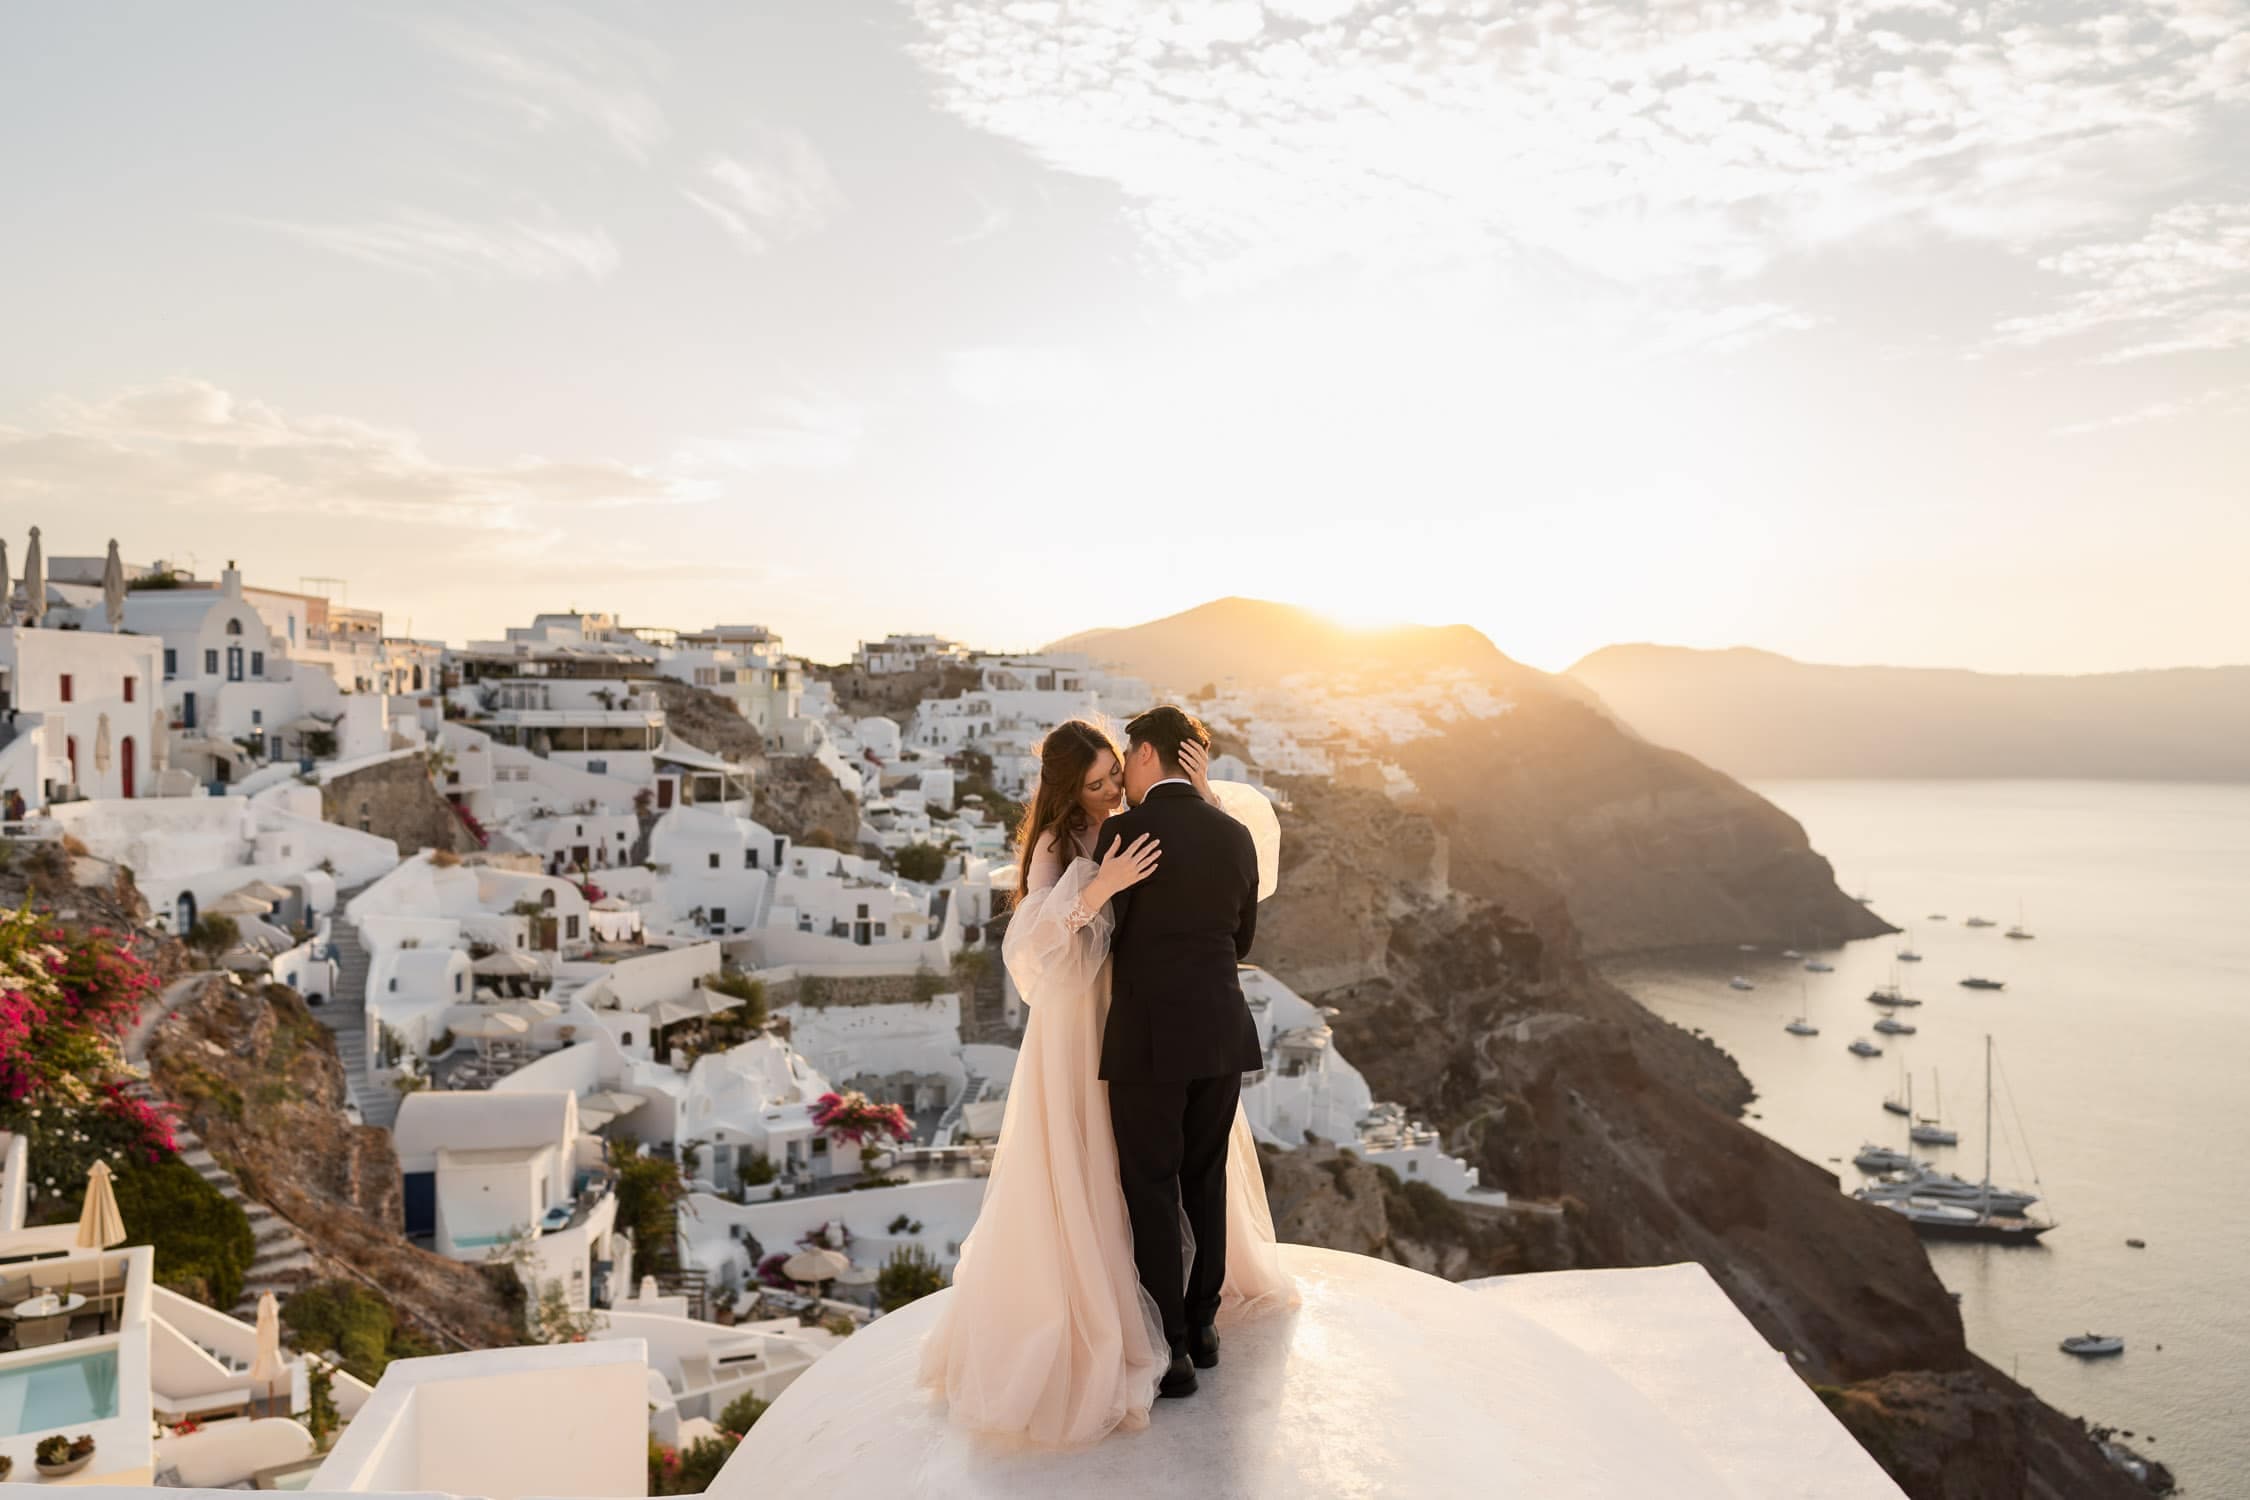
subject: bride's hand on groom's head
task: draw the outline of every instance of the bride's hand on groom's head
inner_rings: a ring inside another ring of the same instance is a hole
[[[1155,872],[1159,861],[1160,841],[1152,834],[1143,833],[1128,846],[1122,842],[1113,846],[1101,861],[1095,881],[1103,901],[1143,881]]]
[[[1179,749],[1179,762],[1183,773],[1200,796],[1207,801],[1216,801],[1208,777],[1208,753],[1204,747],[1192,740],[1183,740]]]

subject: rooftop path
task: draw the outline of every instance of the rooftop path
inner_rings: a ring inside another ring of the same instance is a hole
[[[1226,1330],[1222,1361],[1192,1399],[1157,1402],[1148,1427],[1072,1453],[1002,1445],[951,1428],[938,1398],[915,1387],[918,1347],[949,1292],[926,1298],[857,1332],[795,1382],[747,1436],[708,1493],[722,1500],[865,1494],[1163,1500],[1167,1497],[1458,1495],[1755,1500],[1798,1495],[1833,1500],[1899,1500],[1900,1494],[1697,1267],[1520,1277],[1480,1291],[1369,1257],[1285,1244],[1282,1255],[1304,1294],[1301,1308]]]

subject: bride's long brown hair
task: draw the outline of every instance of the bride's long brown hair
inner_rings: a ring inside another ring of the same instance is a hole
[[[1027,890],[1034,853],[1049,836],[1066,843],[1088,827],[1088,817],[1079,797],[1087,774],[1103,753],[1122,756],[1107,733],[1083,720],[1069,720],[1058,726],[1041,742],[1039,784],[1017,830],[1019,849],[1018,902]]]

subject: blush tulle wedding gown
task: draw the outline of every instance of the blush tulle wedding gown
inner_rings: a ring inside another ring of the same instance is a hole
[[[1169,1355],[1155,1306],[1137,1280],[1104,1083],[1096,1076],[1110,987],[1111,918],[1106,908],[1075,933],[1064,918],[1095,871],[1091,834],[1068,863],[1053,849],[1040,850],[1004,941],[1003,958],[1030,1012],[975,1230],[963,1244],[946,1307],[921,1350],[920,1380],[946,1397],[950,1420],[973,1431],[1050,1446],[1090,1445],[1114,1429],[1143,1427]],[[1219,1326],[1298,1300],[1281,1265],[1254,1140],[1238,1105],[1229,1145],[1226,1268]],[[1250,825],[1260,847],[1263,895],[1270,892],[1278,833],[1269,804],[1249,788],[1226,786],[1220,804]]]

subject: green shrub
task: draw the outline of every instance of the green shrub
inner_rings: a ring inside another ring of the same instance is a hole
[[[922,1297],[943,1289],[945,1285],[944,1277],[930,1254],[919,1245],[907,1245],[894,1250],[879,1274],[878,1291],[880,1304],[885,1312],[894,1311]]]
[[[337,1280],[313,1284],[294,1293],[283,1306],[282,1316],[299,1350],[332,1355],[350,1374],[373,1385],[391,1360],[435,1353],[437,1349],[400,1326],[394,1310],[382,1296],[355,1282]]]
[[[654,1496],[699,1494],[704,1492],[734,1451],[736,1441],[728,1438],[702,1438],[684,1450],[667,1448],[650,1437],[648,1449],[648,1494]]]
[[[734,970],[727,970],[704,979],[703,985],[707,990],[733,998],[740,1002],[724,1014],[746,1028],[757,1028],[765,1023],[767,1016],[767,998],[763,981]]]
[[[898,851],[894,859],[894,868],[901,878],[919,883],[933,883],[942,878],[947,860],[946,852],[929,844],[917,842],[905,846]]]
[[[617,1224],[633,1234],[636,1257],[657,1255],[659,1248],[673,1243],[677,1225],[677,1205],[683,1191],[679,1169],[673,1161],[640,1153],[634,1142],[613,1142],[613,1164],[616,1170]]]
[[[718,1423],[722,1431],[739,1436],[746,1435],[771,1404],[752,1394],[746,1393],[732,1400],[724,1409]]]
[[[239,938],[239,926],[232,917],[221,913],[207,913],[198,917],[185,939],[189,946],[208,956],[216,955],[234,947]]]
[[[223,1310],[231,1310],[240,1298],[243,1279],[255,1255],[255,1236],[243,1211],[176,1155],[167,1155],[154,1163],[133,1162],[118,1168],[113,1184],[130,1245],[153,1245],[155,1278],[159,1284]]]
[[[771,1183],[777,1177],[777,1169],[771,1158],[761,1152],[745,1158],[739,1163],[738,1172],[742,1182],[747,1186],[754,1187]]]

